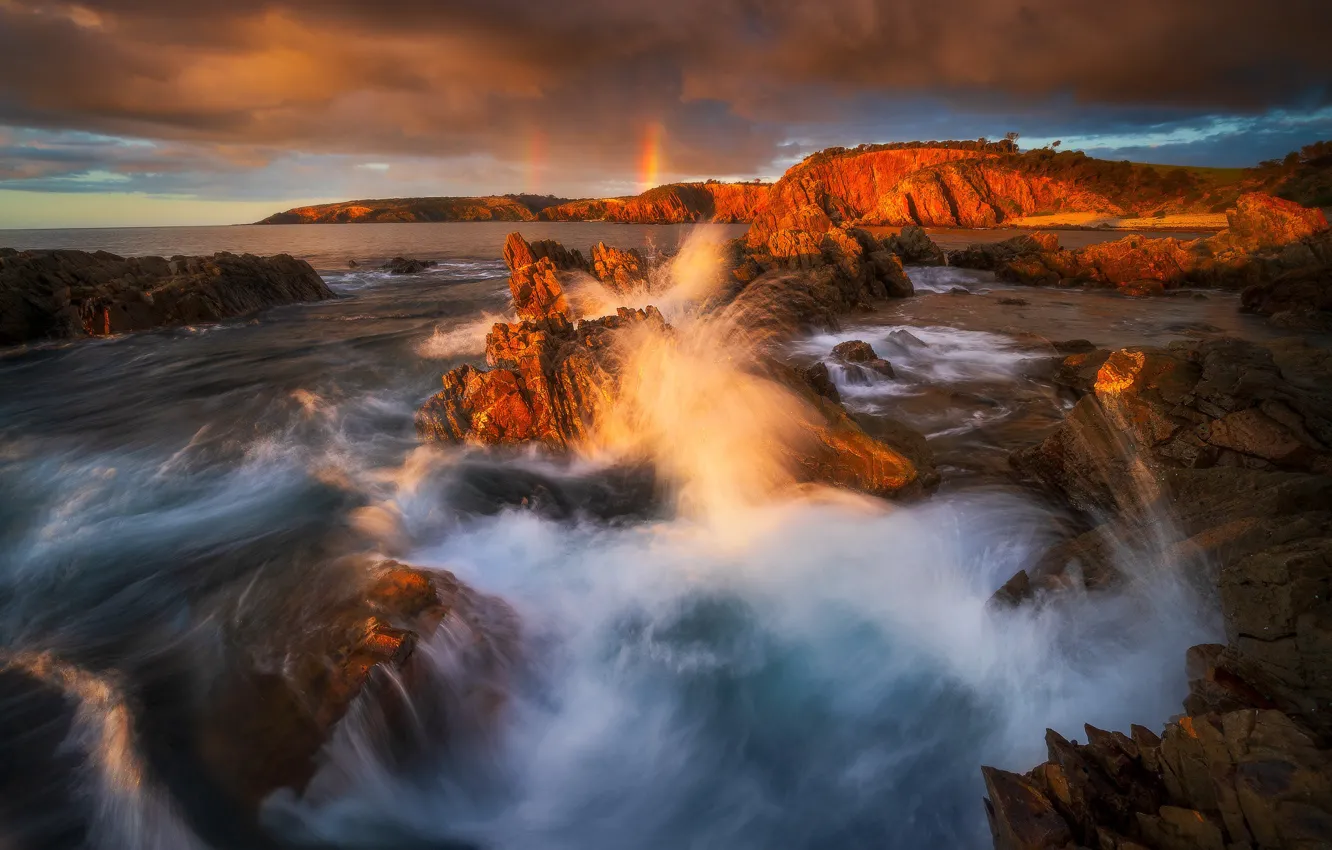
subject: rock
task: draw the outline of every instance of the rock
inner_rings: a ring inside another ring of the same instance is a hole
[[[189,324],[211,322],[254,313],[272,306],[336,297],[308,263],[283,254],[268,258],[222,253],[207,257],[152,257],[126,258],[104,252],[90,253],[69,250],[21,251],[0,248],[0,345],[114,334]]]
[[[286,787],[301,793],[316,771],[316,757],[354,701],[368,701],[387,714],[412,710],[402,700],[428,696],[416,685],[429,674],[429,665],[419,664],[418,645],[443,632],[466,661],[452,685],[458,693],[498,709],[505,695],[493,687],[504,679],[520,648],[515,614],[501,600],[475,593],[446,571],[428,572],[387,560],[371,569],[371,580],[360,594],[320,614],[315,623],[267,650],[277,662],[270,671],[261,664],[236,671],[217,688],[202,721],[201,755],[213,777],[228,794],[252,808],[275,789]],[[405,721],[389,726],[406,732],[414,725]]]
[[[539,442],[559,451],[587,438],[618,395],[617,384],[621,353],[614,341],[618,332],[647,322],[663,333],[667,327],[659,312],[650,307],[646,311],[621,308],[615,316],[581,322],[576,328],[561,317],[512,324],[496,324],[487,339],[486,357],[493,369],[482,371],[468,365],[449,371],[443,378],[444,389],[429,400],[416,414],[416,430],[423,439],[493,445]],[[534,265],[551,262],[546,257]]]
[[[994,269],[998,279],[1030,285],[1071,285],[1117,287],[1122,293],[1137,296],[1166,294],[1170,290],[1185,286],[1239,289],[1258,286],[1250,300],[1256,305],[1262,303],[1262,288],[1289,271],[1332,265],[1332,237],[1319,210],[1308,210],[1265,195],[1242,195],[1237,211],[1230,216],[1232,228],[1208,238],[1184,241],[1172,238],[1149,238],[1136,235],[1075,250],[996,251],[950,255],[950,262]],[[1308,287],[1292,280],[1284,285],[1302,292]]]
[[[1270,317],[1280,317],[1280,321],[1287,326],[1325,332],[1332,329],[1332,266],[1320,265],[1285,272],[1268,281],[1248,287],[1241,294],[1242,310]]]
[[[1004,297],[997,300],[1000,305],[1011,306],[1028,306],[1030,302],[1023,298],[1011,297]]]
[[[832,350],[831,356],[835,359],[848,363],[868,363],[880,358],[869,343],[859,340],[853,340],[837,344]]]
[[[879,357],[869,343],[859,340],[855,340],[841,343],[833,348],[830,355],[833,359],[856,368],[874,372],[880,375],[890,378],[895,378],[895,372],[890,362]]]
[[[841,404],[840,394],[831,378],[827,365],[820,361],[815,363],[800,370],[801,376],[816,394],[835,403]]]
[[[1306,208],[1296,203],[1260,193],[1247,193],[1238,198],[1235,209],[1227,213],[1230,235],[1238,246],[1248,250],[1279,247],[1308,237],[1328,228],[1328,222],[1321,209]]]
[[[924,229],[916,225],[905,225],[897,235],[887,237],[884,241],[885,249],[898,256],[902,263],[934,266],[946,264],[946,256],[943,250],[929,238]]]
[[[354,259],[348,259],[347,265],[349,269],[355,269],[360,267],[360,263]]]
[[[593,274],[606,286],[614,292],[623,294],[645,285],[647,281],[647,265],[639,252],[633,249],[625,250],[607,247],[603,242],[598,242],[592,253]]]
[[[507,236],[503,251],[503,258],[511,272],[535,263],[542,259],[549,259],[555,269],[561,271],[579,270],[588,272],[589,268],[580,251],[565,249],[562,244],[554,240],[539,240],[529,244],[519,232],[512,232]]]
[[[396,257],[379,267],[393,275],[403,275],[416,274],[437,265],[435,261],[424,261],[413,258]]]
[[[1035,232],[1017,236],[998,242],[974,243],[961,249],[948,252],[947,259],[949,265],[964,268],[993,271],[1019,258],[1058,250],[1058,236],[1052,233]]]
[[[1088,340],[1084,339],[1071,339],[1073,340],[1055,341],[1051,341],[1051,345],[1059,354],[1088,354],[1097,350],[1096,346]]]
[[[1054,809],[1053,805],[1027,777],[989,767],[983,767],[982,772],[987,792],[986,807],[995,847],[999,850],[1062,850],[1069,845],[1073,838],[1067,823]]]
[[[967,296],[971,294],[971,292],[965,288],[954,286],[949,289],[946,294],[957,296]]]

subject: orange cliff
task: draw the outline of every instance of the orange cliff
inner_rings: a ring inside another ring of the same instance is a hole
[[[855,149],[833,148],[814,154],[787,171],[770,193],[767,204],[759,210],[749,237],[750,245],[765,244],[774,233],[785,230],[824,231],[841,224],[900,226],[910,224],[940,227],[993,227],[1019,217],[1060,212],[1083,212],[1114,215],[1213,210],[1233,202],[1236,191],[1187,170],[1093,159],[1080,153],[1042,149],[1019,153],[1011,142],[932,142],[883,145],[863,145]]]
[[[545,209],[538,215],[542,220],[561,221],[589,221],[600,220],[627,223],[688,223],[702,221],[725,223],[750,223],[759,208],[766,202],[771,185],[761,183],[733,183],[707,182],[670,184],[654,188],[636,196],[616,198],[578,200]]]

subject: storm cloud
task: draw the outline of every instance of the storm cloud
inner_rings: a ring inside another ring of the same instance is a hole
[[[1076,137],[1101,150],[1157,148],[1176,160],[1248,162],[1332,133],[1331,5],[1323,0],[1281,0],[1259,6],[1243,0],[933,0],[827,0],[823,2],[567,0],[558,4],[509,0],[323,0],[316,2],[113,0],[75,4],[0,0],[0,127],[0,186],[70,191],[120,180],[139,190],[246,196],[275,191],[274,173],[288,173],[280,188],[307,195],[425,183],[417,191],[550,191],[586,195],[634,187],[649,127],[658,129],[667,176],[768,176],[819,145],[916,138],[971,137],[1019,129],[1027,138]]]

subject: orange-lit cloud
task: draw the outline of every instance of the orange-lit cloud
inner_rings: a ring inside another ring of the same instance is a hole
[[[262,172],[265,187],[279,171],[309,195],[377,176],[356,163],[393,162],[375,191],[405,188],[385,181],[441,174],[440,191],[483,191],[482,180],[507,177],[487,191],[603,192],[689,176],[767,176],[814,145],[919,136],[937,138],[1021,129],[1026,135],[1119,133],[1284,107],[1314,113],[1332,102],[1332,4],[1322,0],[1272,0],[1259,12],[1242,0],[1121,0],[1115,4],[1050,0],[783,0],[766,4],[744,0],[569,0],[556,6],[523,0],[197,0],[185,5],[169,0],[0,0],[0,127],[151,141],[142,151],[84,145],[79,156],[5,152],[26,162],[0,164],[0,174],[58,174],[60,167],[190,176],[194,186],[243,186],[233,175]]]

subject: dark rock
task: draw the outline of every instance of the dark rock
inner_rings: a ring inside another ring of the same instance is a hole
[[[1031,303],[1024,298],[1010,297],[1004,297],[999,299],[997,303],[1007,306],[1027,306]]]
[[[438,264],[434,261],[424,261],[413,258],[395,257],[380,267],[381,269],[389,272],[394,275],[404,275],[417,274]]]
[[[976,243],[948,253],[947,257],[948,265],[988,271],[997,270],[1013,260],[1020,257],[1058,250],[1059,245],[1057,234],[1037,232],[1029,234],[1023,234],[1000,242]]]
[[[90,253],[69,250],[21,251],[0,248],[0,345],[105,335],[221,320],[254,313],[272,306],[333,298],[333,293],[309,264],[283,254],[268,258],[221,253],[208,257],[151,257],[125,258],[105,252]]]
[[[946,256],[943,250],[927,236],[923,228],[916,225],[905,225],[898,234],[884,239],[885,249],[898,256],[904,264],[925,265],[933,266],[942,265],[946,262]]]
[[[827,365],[820,361],[804,368],[800,372],[801,376],[816,394],[833,402],[840,404],[841,400],[840,395],[831,378]]]
[[[203,720],[201,756],[225,792],[252,807],[275,789],[287,787],[301,793],[316,771],[316,757],[354,701],[372,705],[391,716],[411,709],[401,701],[412,698],[428,669],[419,661],[418,644],[442,631],[459,644],[460,655],[476,668],[451,685],[498,710],[505,694],[495,690],[519,652],[516,616],[502,601],[473,592],[448,572],[427,572],[387,560],[374,568],[363,593],[320,615],[316,624],[295,634],[282,646],[266,648],[281,663],[269,671],[260,666],[236,671],[218,689]],[[388,727],[406,731],[413,726],[405,719]]]

